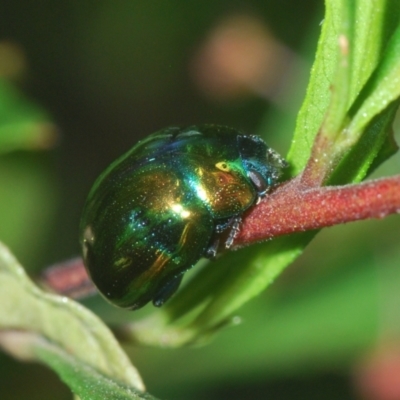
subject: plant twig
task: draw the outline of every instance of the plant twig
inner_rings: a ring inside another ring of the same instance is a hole
[[[358,184],[309,188],[303,185],[301,176],[295,178],[279,187],[262,201],[258,206],[250,210],[243,223],[242,228],[235,241],[234,246],[241,246],[291,233],[317,229],[343,223],[372,218],[382,218],[390,214],[400,213],[400,175],[392,177],[369,181]]]

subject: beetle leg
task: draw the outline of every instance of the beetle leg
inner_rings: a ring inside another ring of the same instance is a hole
[[[235,217],[231,220],[231,223],[229,235],[225,243],[225,248],[229,249],[232,245],[234,240],[237,236],[240,230],[240,225],[242,221],[242,218],[239,216]]]
[[[240,225],[243,219],[239,216],[235,216],[224,222],[217,224],[215,228],[215,232],[217,235],[215,239],[214,239],[209,247],[206,251],[204,257],[213,259],[215,258],[218,250],[220,239],[219,235],[226,230],[230,229],[228,236],[225,242],[225,248],[228,249],[232,246],[234,240],[238,234],[240,230]]]
[[[211,259],[211,260],[216,258],[217,253],[220,241],[219,237],[216,237],[211,243],[209,247],[207,248],[205,253],[204,256],[206,258]]]
[[[236,217],[232,217],[227,220],[223,220],[223,222],[219,222],[215,227],[215,233],[218,234],[222,233],[223,232],[232,226]]]

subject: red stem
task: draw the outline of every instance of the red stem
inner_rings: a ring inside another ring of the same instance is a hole
[[[300,176],[278,187],[272,194],[268,196],[256,207],[250,210],[243,223],[242,228],[235,241],[235,245],[244,245],[291,233],[312,230],[347,222],[371,218],[382,218],[390,214],[400,212],[400,175],[392,177],[380,179],[362,183],[342,186],[306,188],[301,183],[303,177]]]

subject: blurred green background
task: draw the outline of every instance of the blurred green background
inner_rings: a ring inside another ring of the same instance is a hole
[[[180,1],[50,1],[0,1],[0,240],[9,246],[30,273],[35,274],[43,267],[78,254],[77,234],[81,208],[93,181],[106,166],[141,138],[165,126],[210,123],[226,124],[250,132],[267,133],[266,141],[283,154],[289,147],[297,110],[303,97],[323,14],[322,3],[316,0]],[[240,314],[244,322],[237,327],[225,330],[208,346],[193,349],[168,350],[127,348],[143,377],[149,392],[162,399],[350,399],[379,397],[362,397],[366,365],[379,366],[380,348],[400,348],[399,244],[399,215],[380,221],[368,221],[332,228],[321,233],[298,261],[264,294],[245,307]],[[36,365],[20,364],[0,353],[0,399],[70,399],[70,392],[49,369]],[[136,318],[151,311],[151,306],[137,313],[118,311],[97,297],[86,301],[87,305],[110,322]],[[374,173],[374,177],[399,172],[400,156],[396,156]]]

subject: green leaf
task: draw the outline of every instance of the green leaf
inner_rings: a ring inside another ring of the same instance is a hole
[[[310,242],[314,236],[314,232],[308,232],[302,234],[279,238],[267,243],[260,244],[243,249],[236,252],[231,252],[222,258],[217,268],[221,268],[227,272],[223,278],[212,292],[212,300],[195,320],[192,326],[198,331],[202,332],[213,331],[222,323],[228,319],[238,308],[263,291],[269,286],[284,269],[288,265],[301,253],[306,244]]]
[[[58,373],[68,382],[81,398],[102,399],[106,397],[87,397],[86,393],[82,388],[90,386],[90,383],[97,382],[96,392],[111,393],[117,386],[121,393],[136,393],[144,389],[140,376],[109,330],[98,318],[85,308],[67,298],[43,292],[30,281],[22,268],[4,245],[0,245],[0,332],[3,339],[5,333],[9,333],[7,341],[0,341],[8,351],[24,359],[42,360],[55,368]],[[9,335],[15,331],[24,332],[30,336],[29,345],[23,346],[6,346],[12,342]],[[114,397],[120,399],[139,397]]]
[[[400,24],[395,30],[387,46],[381,46],[383,52],[380,63],[358,96],[349,113],[353,115],[338,140],[338,145],[348,152],[334,173],[329,182],[331,184],[341,184],[351,182],[359,182],[376,167],[397,151],[397,146],[393,140],[391,127],[399,105],[400,89]]]
[[[107,376],[68,353],[62,348],[34,333],[19,331],[0,331],[0,343],[13,355],[23,359],[31,359],[43,362],[49,366],[58,373],[63,381],[71,388],[73,392],[79,394],[80,400],[101,400],[105,399],[116,400],[140,400],[155,400],[155,398],[120,382],[114,380]]]
[[[355,140],[361,135],[373,118],[387,109],[389,105],[400,97],[400,24],[392,36],[379,67],[366,88],[367,95],[361,96],[366,99],[358,108],[351,122],[347,128],[347,134],[351,140]]]
[[[326,1],[326,11],[322,25],[322,29],[318,44],[315,61],[311,70],[310,80],[307,89],[306,96],[298,115],[295,132],[287,158],[293,169],[293,175],[297,175],[302,171],[308,160],[314,139],[321,126],[331,99],[331,93],[330,89],[337,69],[338,51],[338,39],[339,35],[338,26],[341,26],[342,16],[344,5],[342,0],[340,1]]]
[[[354,29],[351,52],[352,53],[351,68],[351,86],[349,94],[349,100],[347,106],[350,107],[371,75],[379,61],[382,50],[382,46],[387,40],[386,34],[388,30],[387,28],[391,28],[391,24],[387,22],[388,17],[387,8],[388,2],[385,0],[372,0],[370,1],[357,1],[356,4]],[[400,3],[396,0],[395,2],[391,1],[394,7]]]
[[[398,75],[396,58],[398,54],[397,33],[395,33],[380,70],[375,79],[375,86],[379,85],[380,90],[360,109],[360,98],[366,99],[364,86],[370,79],[387,46],[387,41],[398,29],[399,17],[398,10],[400,4],[398,0],[376,0],[369,2],[359,0],[352,2],[344,0],[336,1],[327,0],[325,17],[306,97],[298,116],[294,137],[288,158],[294,168],[294,174],[300,173],[308,160],[315,136],[321,129],[325,136],[338,140],[337,149],[331,148],[334,153],[343,153],[354,145],[373,118],[398,97],[398,91],[394,86],[390,92],[384,88],[383,80],[386,80],[386,89],[390,86],[390,78],[395,79]],[[349,109],[357,117],[346,127],[349,120]]]
[[[393,137],[391,127],[398,108],[398,101],[389,107],[385,112],[376,117],[364,132],[358,141],[338,166],[329,180],[328,184],[333,185],[360,182],[369,174],[383,162],[398,151],[398,147]]]
[[[146,319],[117,329],[117,333],[126,340],[135,341],[147,345],[177,347],[187,343],[201,343],[205,341],[221,327],[236,323],[232,315],[238,308],[263,291],[281,273],[283,269],[297,257],[305,246],[314,236],[315,232],[308,232],[300,234],[279,238],[273,241],[241,249],[237,251],[228,253],[215,262],[211,262],[165,305],[161,312],[155,313]],[[196,317],[189,313],[194,310]]]
[[[147,400],[156,400],[153,396],[142,392],[132,387],[112,379],[90,366],[84,364],[60,349],[48,343],[43,343],[35,348],[35,352],[39,358],[60,374],[61,378],[70,386],[74,393],[78,393],[81,400],[89,400],[93,399],[126,400],[138,399]]]

